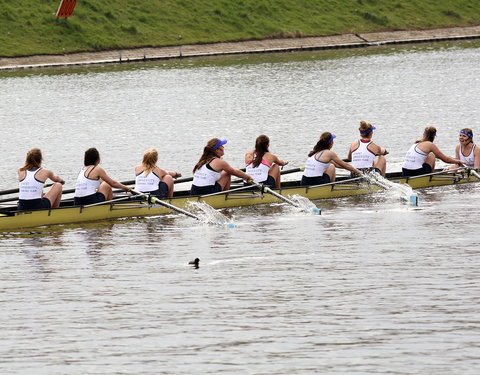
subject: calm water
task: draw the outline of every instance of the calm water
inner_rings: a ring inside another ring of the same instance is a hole
[[[415,209],[402,205],[394,194],[316,202],[323,210],[322,217],[298,213],[282,205],[222,211],[238,225],[233,230],[199,224],[179,215],[38,229],[0,236],[0,374],[314,374],[477,374],[480,370],[480,302],[478,233],[480,185],[429,189],[419,192],[420,207]],[[469,126],[479,133],[480,46],[479,42],[346,51],[236,57],[89,68],[0,73],[0,121],[3,136],[1,189],[15,187],[15,171],[31,146],[43,149],[46,165],[67,180],[66,188],[73,187],[86,147],[96,146],[101,152],[103,165],[113,178],[130,180],[145,148],[157,147],[163,167],[189,176],[206,140],[215,136],[229,139],[225,159],[240,168],[244,152],[252,148],[256,136],[264,132],[271,137],[271,150],[295,167],[301,166],[320,133],[329,129],[338,135],[334,149],[345,158],[349,143],[357,137],[358,122],[363,119],[376,124],[375,142],[390,149],[388,171],[398,171],[406,149],[430,123],[438,128],[438,146],[452,156],[459,128]],[[186,264],[195,257],[201,258],[199,270]]]

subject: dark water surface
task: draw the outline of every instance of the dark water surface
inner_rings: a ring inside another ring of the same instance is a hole
[[[222,211],[238,225],[233,229],[204,225],[178,215],[36,229],[0,235],[0,373],[9,374],[365,374],[479,374],[480,299],[478,234],[480,185],[419,190],[420,207],[416,209],[403,205],[394,194],[316,202],[323,210],[322,217],[295,212],[282,204]],[[158,148],[162,167],[189,175],[207,139],[216,136],[229,139],[225,158],[235,166],[242,166],[244,152],[252,148],[256,136],[264,132],[271,137],[271,150],[289,162],[291,167],[301,166],[320,133],[329,129],[338,135],[334,149],[344,158],[350,142],[357,137],[358,122],[364,119],[377,125],[375,140],[390,150],[388,171],[399,171],[404,153],[428,124],[438,127],[438,147],[452,156],[459,128],[470,127],[479,134],[480,72],[478,43],[458,43],[361,50],[206,59],[149,64],[8,73],[0,76],[0,122],[3,132],[1,189],[15,187],[15,172],[30,147],[41,147],[46,165],[67,180],[66,188],[73,187],[86,147],[99,147],[105,169],[116,179],[130,180],[145,148]],[[195,269],[186,263],[200,257],[200,268]]]

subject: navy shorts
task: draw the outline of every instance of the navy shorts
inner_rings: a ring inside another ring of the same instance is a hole
[[[402,176],[417,176],[432,173],[432,169],[430,165],[426,163],[424,163],[421,168],[413,170],[402,168]]]
[[[97,192],[95,194],[87,195],[89,196],[79,197],[74,197],[74,205],[79,206],[81,206],[93,204],[101,202],[104,202],[106,199],[103,193]]]
[[[330,178],[328,174],[324,173],[322,176],[312,177],[310,177],[302,176],[301,183],[299,184],[309,186],[320,185],[330,183]]]
[[[217,183],[214,184],[216,185],[202,186],[198,186],[192,185],[190,192],[191,195],[204,195],[211,194],[215,193],[223,191],[222,190],[221,186]]]
[[[267,180],[261,182],[257,182],[260,184],[271,188],[275,188],[275,185],[276,181],[274,177],[269,175],[267,179]],[[252,185],[251,183],[245,182],[244,181],[244,186]],[[253,191],[256,188],[252,188]],[[247,190],[249,190],[248,188]]]
[[[51,203],[49,199],[47,198],[38,198],[40,199],[24,200],[19,200],[18,203],[18,210],[22,211],[29,210],[50,209],[51,207]]]
[[[161,181],[160,180],[159,187],[157,190],[148,192],[148,194],[157,198],[162,199],[166,197],[168,193],[168,186],[165,182]]]

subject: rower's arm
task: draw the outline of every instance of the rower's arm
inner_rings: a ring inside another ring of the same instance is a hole
[[[333,151],[329,151],[331,152],[331,160],[334,164],[334,165],[339,167],[350,171],[357,175],[362,175],[362,172],[357,169],[356,168],[340,159]]]
[[[432,142],[431,147],[431,152],[433,152],[436,157],[447,163],[454,164],[462,164],[462,162],[461,160],[452,158],[442,153],[438,147],[434,144]]]
[[[232,167],[225,161],[221,159],[216,159],[216,167],[218,165],[222,170],[223,170],[230,174],[230,175],[234,175],[245,180],[252,180],[252,177],[244,172],[238,169],[236,169]]]
[[[47,176],[51,181],[61,183],[62,185],[65,184],[65,181],[60,177],[56,175],[50,170],[48,170],[48,172]]]
[[[288,164],[288,161],[284,161],[284,160],[278,158],[276,155],[272,154],[274,163],[278,164],[280,166],[284,166]]]
[[[113,187],[128,191],[131,189],[129,187],[118,182],[109,177],[104,169],[100,167],[97,167],[97,171],[98,177],[99,177],[108,184]]]

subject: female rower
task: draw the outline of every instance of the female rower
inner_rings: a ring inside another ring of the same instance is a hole
[[[350,171],[355,175],[362,175],[362,172],[356,168],[346,163],[339,158],[335,152],[331,151],[333,144],[333,140],[337,136],[329,132],[324,132],[321,135],[319,140],[312,150],[308,155],[305,170],[301,180],[301,185],[318,185],[336,181],[336,165],[342,168]]]
[[[366,171],[375,170],[383,176],[385,176],[386,168],[386,158],[383,156],[388,154],[387,150],[372,142],[373,132],[376,128],[370,124],[361,120],[359,129],[360,135],[360,139],[353,142],[350,147],[348,158],[354,167],[362,171]]]
[[[159,168],[156,164],[158,160],[158,153],[156,149],[150,148],[144,152],[142,163],[134,168],[136,177],[135,182],[135,190],[144,193],[148,193],[151,195],[161,199],[166,197],[171,198],[173,195],[174,178],[182,177],[180,172],[169,172]]]
[[[480,167],[480,150],[473,141],[473,130],[469,128],[465,128],[459,131],[459,143],[455,149],[456,158],[462,161],[462,164],[470,168],[479,169]]]
[[[252,180],[251,176],[239,170],[232,167],[225,161],[221,159],[224,154],[224,146],[228,140],[221,140],[217,138],[212,138],[204,148],[203,154],[195,166],[193,170],[194,175],[191,190],[191,195],[204,195],[230,189],[231,174],[246,180]]]
[[[79,173],[77,179],[74,200],[74,205],[87,205],[113,199],[112,186],[129,192],[130,188],[109,177],[104,169],[98,166],[100,163],[100,156],[98,150],[95,148],[90,148],[85,151],[84,158],[84,166]]]
[[[416,141],[407,152],[402,169],[402,176],[414,176],[432,173],[434,171],[436,158],[440,159],[446,163],[455,164],[462,164],[461,160],[449,157],[442,153],[438,147],[433,142],[436,136],[436,127],[430,126],[425,128],[425,129],[422,139]]]
[[[41,165],[43,159],[41,150],[36,147],[28,151],[24,165],[18,169],[19,189],[19,193],[18,210],[25,210],[47,209],[59,207],[62,193],[62,186],[65,182],[63,179],[56,175],[50,170],[42,168]],[[54,183],[46,194],[43,193],[44,183],[48,178]]]
[[[253,177],[253,181],[264,184],[273,188],[280,188],[280,170],[279,166],[283,166],[289,163],[288,162],[280,159],[275,155],[269,152],[269,138],[265,135],[261,135],[256,139],[255,150],[245,153],[246,172]]]

